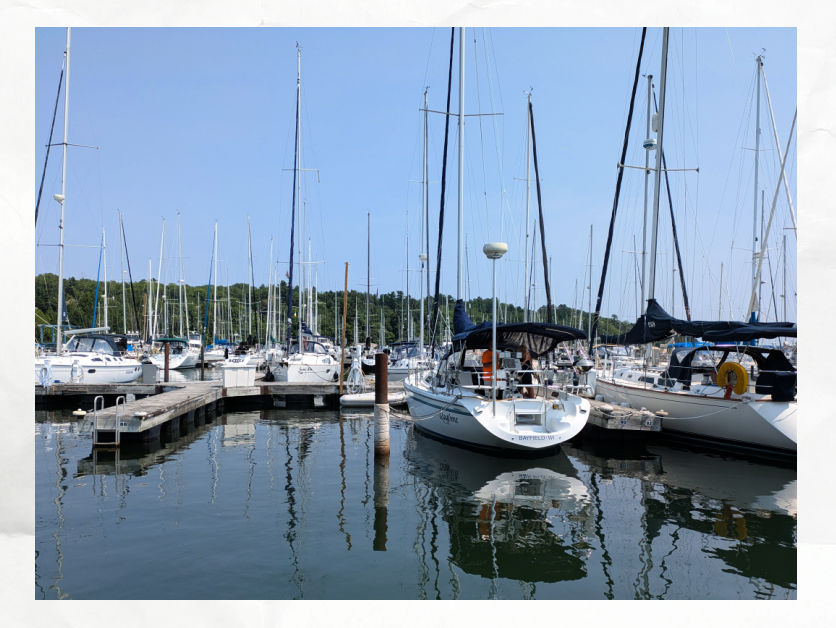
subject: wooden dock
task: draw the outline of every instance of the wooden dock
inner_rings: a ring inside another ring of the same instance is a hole
[[[338,384],[295,384],[284,382],[259,382],[254,386],[223,387],[220,380],[181,382],[151,385],[129,384],[104,386],[69,384],[44,388],[36,387],[36,397],[71,407],[80,405],[87,408],[83,428],[93,431],[95,446],[118,446],[125,441],[131,442],[152,440],[159,437],[161,430],[185,430],[202,424],[230,407],[251,408],[289,407],[321,409],[339,407]]]

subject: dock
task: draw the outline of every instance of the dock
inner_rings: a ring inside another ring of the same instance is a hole
[[[589,398],[591,408],[587,426],[601,430],[637,433],[660,432],[662,424],[662,416],[646,410],[637,410],[633,408],[615,405]]]
[[[296,384],[284,382],[270,382],[256,381],[257,385],[224,387],[220,380],[149,384],[93,385],[63,384],[46,387],[36,386],[36,407],[43,408],[67,407],[86,408],[77,412],[85,417],[83,428],[93,431],[95,446],[118,446],[125,442],[144,442],[159,438],[161,430],[181,432],[201,425],[227,409],[302,408],[339,409],[339,392],[337,383]]]

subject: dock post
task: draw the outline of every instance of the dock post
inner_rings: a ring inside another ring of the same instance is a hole
[[[389,464],[389,457],[375,458],[373,466],[374,470],[373,485],[374,517],[373,526],[374,534],[372,546],[373,551],[386,551],[388,521]]]
[[[375,458],[382,457],[388,458],[390,451],[389,424],[388,381],[388,355],[379,352],[375,354],[375,397],[374,416],[375,420],[374,441],[374,448]]]
[[[169,375],[170,353],[170,343],[165,341],[164,348],[165,357],[164,366],[164,382],[168,383],[169,379]]]

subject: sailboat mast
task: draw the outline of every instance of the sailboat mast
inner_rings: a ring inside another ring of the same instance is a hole
[[[660,75],[660,92],[658,118],[658,137],[655,170],[651,240],[651,247],[649,265],[650,270],[648,290],[648,300],[655,297],[655,285],[658,227],[659,202],[662,164],[664,121],[666,94],[667,57],[669,37],[669,28],[665,27],[663,31],[661,68]]]
[[[165,230],[165,220],[163,219],[162,224],[162,228],[159,260],[158,265],[158,269],[156,290],[154,302],[153,318],[152,339],[157,335],[158,323],[159,294],[163,255]]]
[[[249,273],[247,309],[247,333],[248,337],[252,335],[252,298],[253,276],[252,253],[251,237],[250,220],[248,215],[248,239],[249,269]]]
[[[646,284],[647,230],[647,212],[648,190],[649,178],[650,174],[649,161],[650,152],[656,144],[651,145],[649,141],[651,129],[651,117],[652,75],[647,75],[647,101],[646,124],[646,132],[645,136],[648,140],[645,145],[644,198],[643,223],[643,229],[641,258],[642,264],[641,269],[641,283],[640,287],[641,297],[640,301],[642,314],[646,312],[645,289]]]
[[[183,338],[183,294],[185,291],[185,287],[183,281],[182,254],[181,227],[179,211],[177,217],[178,241],[178,304],[179,336]],[[186,326],[186,330],[188,333],[188,323]]]
[[[301,352],[302,342],[302,299],[303,291],[302,280],[304,276],[302,269],[302,219],[300,207],[301,201],[301,135],[300,131],[301,123],[301,49],[297,46],[297,108],[296,131],[296,164],[295,162],[297,190],[296,206],[298,211],[298,227],[299,251],[298,251],[300,271],[299,294],[298,321],[298,335],[297,339],[299,351]]]
[[[407,321],[406,330],[407,340],[412,340],[412,325],[410,301],[409,282],[409,248],[408,225],[408,210],[406,210],[406,235],[405,239],[406,259],[406,309]]]
[[[421,260],[421,293],[420,316],[420,347],[421,355],[423,354],[424,338],[424,295],[423,288],[425,263],[428,261],[428,241],[429,237],[428,228],[428,120],[428,101],[427,90],[425,87],[424,96],[424,136],[423,159],[422,203],[421,238],[421,252],[419,256]],[[426,295],[429,296],[429,268],[427,263],[426,273],[427,290]]]
[[[369,325],[369,304],[370,282],[370,213],[367,211],[367,280],[366,303],[366,338],[370,338]]]
[[[758,278],[758,265],[757,261],[758,249],[758,185],[759,163],[760,129],[760,82],[762,62],[762,56],[759,55],[756,59],[756,109],[755,140],[754,183],[753,206],[752,267],[752,287],[753,293],[757,290],[759,285]],[[753,305],[749,314],[756,321],[759,317],[759,311]]]
[[[217,220],[215,223],[214,233],[213,272],[213,326],[212,328],[213,344],[215,343],[217,336],[217,264],[218,260],[217,229]]]
[[[462,299],[464,294],[463,283],[463,259],[462,255],[464,231],[463,216],[463,182],[464,160],[464,91],[465,69],[465,27],[459,29],[460,34],[459,43],[459,106],[458,129],[459,138],[458,155],[458,233],[457,256],[457,287],[456,300]]]
[[[273,267],[272,256],[273,240],[271,236],[270,245],[270,252],[268,264],[268,287],[267,306],[265,332],[266,330],[265,341],[265,347],[270,348],[271,322],[271,316],[273,288]]]
[[[62,180],[60,196],[55,196],[61,207],[59,225],[59,262],[57,316],[56,339],[56,353],[60,355],[62,351],[62,325],[64,313],[63,274],[64,244],[64,218],[65,212],[68,130],[68,119],[70,64],[70,51],[71,29],[68,27],[66,45],[66,70],[65,97],[63,146]]]
[[[103,309],[104,317],[104,327],[109,327],[108,321],[107,292],[107,273],[106,240],[106,235],[104,227],[102,230],[103,261],[104,288],[103,293],[104,305]]]
[[[523,322],[529,322],[530,283],[528,279],[529,259],[529,255],[528,246],[530,234],[530,163],[531,159],[530,152],[531,125],[530,121],[531,109],[531,95],[529,92],[526,114],[529,121],[526,125],[526,205],[525,232],[525,245],[524,280],[525,284],[524,307],[524,317]]]
[[[120,273],[122,288],[123,321],[123,332],[127,334],[126,302],[124,279],[124,266],[123,262],[124,258],[124,247],[123,243],[124,237],[124,233],[122,221],[121,212],[119,212],[120,232]]]
[[[151,307],[153,302],[152,295],[152,261],[150,257],[148,260],[148,290],[146,307],[147,323],[148,323],[147,330],[148,331],[147,340],[151,343],[153,334],[152,327]]]
[[[782,276],[782,285],[783,315],[782,320],[785,321],[787,320],[787,312],[786,299],[787,295],[786,288],[786,235],[783,235],[782,242],[782,270],[783,268]]]
[[[592,318],[591,295],[592,258],[593,232],[593,224],[590,225],[589,244],[589,278],[588,289],[589,293],[588,298],[588,349],[591,355],[593,341],[592,332]]]

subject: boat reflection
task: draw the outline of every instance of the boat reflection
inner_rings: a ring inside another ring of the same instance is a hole
[[[721,560],[726,566],[725,571],[743,576],[755,582],[757,596],[772,597],[775,585],[794,591],[796,583],[797,474],[795,469],[673,447],[650,445],[629,459],[599,446],[583,443],[566,445],[564,449],[570,458],[594,471],[591,476],[629,478],[635,482],[624,482],[625,490],[635,490],[636,482],[643,507],[641,515],[646,538],[639,540],[643,561],[661,563],[678,558],[670,555],[659,558],[652,554],[655,544],[674,535],[679,537],[686,531],[697,533],[703,541],[698,549],[705,555]],[[612,500],[596,500],[605,521]]]
[[[466,572],[488,578],[506,578],[530,582],[554,582],[582,579],[586,574],[585,563],[589,546],[589,529],[586,523],[591,517],[592,504],[587,487],[578,477],[570,460],[561,452],[542,458],[499,458],[445,444],[413,430],[405,452],[408,471],[427,486],[428,492],[440,495],[441,517],[449,524],[451,560]]]

